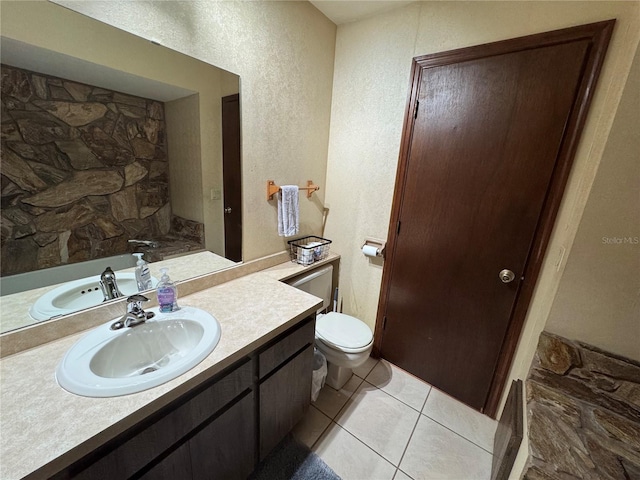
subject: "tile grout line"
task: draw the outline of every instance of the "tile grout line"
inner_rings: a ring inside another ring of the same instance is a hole
[[[400,470],[400,466],[405,455],[409,445],[415,432],[418,423],[422,414],[422,412],[431,393],[433,387],[431,387],[424,401],[421,409],[418,413],[418,417],[413,428],[406,445],[401,456],[396,469]],[[406,472],[402,471],[406,475],[411,478]]]
[[[365,446],[365,447],[373,452],[384,461],[393,467],[397,469],[397,467],[390,461],[363,441],[361,440],[345,428],[335,422],[331,422],[334,423],[339,428],[355,439],[356,441]],[[394,475],[395,477],[395,472]]]
[[[376,363],[369,371],[364,377],[361,377],[353,372],[352,375],[360,379],[361,381],[351,394],[347,399],[347,400],[338,411],[332,420],[336,421],[335,420],[342,411],[349,401],[353,396],[355,393],[361,386],[366,380],[366,377],[368,377],[379,362],[379,359]]]
[[[492,456],[494,454],[488,450],[477,443],[469,439],[463,435],[444,424],[434,419],[428,415],[423,412],[424,408],[433,388],[430,384],[430,389],[420,410],[418,410],[412,406],[406,403],[395,396],[385,391],[379,387],[368,382],[364,379],[362,383],[366,383],[398,401],[408,407],[419,413],[418,419],[422,415],[433,421],[439,425],[443,427],[462,438],[476,446]],[[346,406],[346,402],[345,404],[340,410]],[[362,384],[358,386],[359,389]],[[335,418],[337,418],[337,414]]]
[[[481,413],[465,404],[460,401],[446,392],[437,388],[432,386],[437,391],[444,395],[455,403],[461,405],[465,408],[471,410],[474,414],[478,414],[483,417],[487,417],[496,423],[496,430],[498,425],[498,420],[491,418],[486,415]],[[448,427],[442,423],[436,420],[423,412],[424,406],[420,413],[426,416],[430,419],[441,425],[469,441],[470,442],[489,453],[493,456],[493,453],[488,450],[475,442],[467,438],[463,435]],[[494,435],[495,437],[495,430]]]
[[[420,411],[420,415],[422,415],[441,426],[462,438],[468,442],[479,448],[487,453],[493,457],[493,453],[489,451],[485,448],[473,441],[467,438],[446,425],[421,412]]]
[[[397,470],[400,470],[400,466],[405,455],[409,445],[411,442],[413,435],[414,434],[417,427],[417,425],[420,419],[420,414],[419,414],[415,424],[410,435],[406,445],[401,456],[397,466]],[[407,472],[401,471],[410,478],[414,478],[409,475],[405,473]]]
[[[321,411],[319,409],[315,409],[323,415],[330,420],[326,427],[323,429],[316,439],[309,448],[312,451],[320,439],[331,425],[332,422],[333,424],[333,420],[331,419]]]
[[[367,376],[369,376],[374,369],[380,361],[379,358],[377,361],[376,359],[374,364],[365,375],[361,377],[362,376],[358,375],[352,370],[353,374],[364,380],[365,380]],[[373,357],[368,357],[371,358]]]
[[[399,472],[400,472],[408,478],[412,480],[414,480],[414,477],[412,477],[409,475],[403,470],[398,467],[396,470],[396,476],[398,471]],[[395,475],[394,478],[395,480]]]
[[[422,415],[421,410],[417,410],[411,406],[403,402],[394,396],[365,380],[363,380],[356,390],[360,389],[360,388],[364,382],[391,398],[409,408],[418,414],[416,421],[399,461],[398,460],[398,465],[396,465],[376,451],[377,454],[383,458],[389,463],[397,468],[398,468],[403,458],[421,415]],[[374,451],[370,446],[356,436],[345,427],[341,425],[334,419],[333,422],[337,425],[369,448]],[[431,387],[424,401],[422,407],[423,409],[431,391]],[[347,406],[348,400],[343,407]],[[336,415],[337,420],[338,415]]]
[[[422,382],[430,387],[421,407],[419,410],[393,395],[366,380],[371,374],[380,361],[379,359],[372,367],[366,375],[362,377],[354,373],[352,375],[361,380],[358,385],[348,397],[348,398],[332,419],[317,407],[317,410],[325,416],[330,419],[330,423],[325,428],[313,444],[311,448],[313,449],[332,424],[336,425],[372,451],[381,458],[396,468],[396,473],[405,454],[412,437],[425,405],[433,388],[429,383]],[[383,456],[357,437],[344,427],[337,422],[336,420],[356,393],[365,383],[378,390],[409,408],[418,413],[416,421],[399,461],[397,466]],[[415,377],[417,381],[421,381]],[[403,471],[404,474],[410,477]]]
[[[421,415],[422,415],[455,434],[489,454],[493,457],[493,453],[475,442],[465,437],[465,436],[423,413],[427,401],[431,393],[435,387],[413,375],[401,369],[390,362],[387,362],[391,365],[406,373],[416,380],[430,386],[430,389],[420,410],[417,410],[412,406],[403,401],[397,397],[385,391],[379,387],[367,381],[366,378],[370,375],[381,360],[378,361],[363,380],[363,381],[385,393],[395,399],[412,409],[418,411],[418,418],[410,436],[409,441],[406,446],[399,463],[398,468],[403,459],[416,427]]]
[[[337,424],[335,421],[343,410],[344,410],[346,406],[349,402],[355,393],[361,386],[365,381],[364,379],[360,379],[361,381],[358,385],[348,397],[344,404],[341,407],[335,415],[331,420],[335,422]],[[358,375],[353,374],[358,378],[361,378],[357,376]]]
[[[423,405],[420,410],[416,409],[416,408],[397,397],[377,386],[365,380],[363,381],[391,397],[420,414],[422,413],[422,408],[424,408],[424,403],[423,401]],[[427,396],[428,398],[430,391],[431,393],[431,388],[428,393]],[[426,398],[425,401],[426,403]]]
[[[333,422],[344,408],[344,407],[352,397],[353,395],[364,381],[365,380],[355,374],[352,375],[356,377],[361,380],[361,381],[355,389],[347,398],[345,402],[338,410],[334,416],[332,417],[327,414],[318,407],[314,407]],[[332,386],[326,385],[321,388],[328,388],[338,393],[340,393],[342,389],[336,391]],[[348,383],[351,379],[346,382]]]
[[[377,388],[396,399],[407,406],[411,408],[419,413],[422,413],[428,397],[434,387],[430,384],[410,373],[385,360],[388,364],[396,368],[405,374],[411,377],[413,380],[429,387],[429,391],[422,406],[419,410],[392,394],[387,392],[381,388],[375,385],[370,382],[366,382]],[[379,359],[377,364],[371,370],[367,376],[368,377],[370,373],[372,373],[375,368],[383,359]],[[367,381],[365,377],[363,380]]]
[[[423,411],[425,407],[427,402],[430,395],[433,390],[434,387],[430,386],[430,388],[424,401],[420,411],[419,413],[422,414]]]

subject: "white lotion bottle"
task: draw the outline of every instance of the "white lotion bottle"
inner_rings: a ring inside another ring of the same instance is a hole
[[[138,258],[135,270],[135,275],[137,286],[139,292],[153,288],[150,270],[148,265],[143,259],[143,253],[134,253],[133,255]]]
[[[166,268],[161,268],[162,275],[160,281],[157,286],[157,296],[160,312],[164,313],[169,312],[176,311],[180,308],[177,303],[177,286],[172,282],[167,273],[168,269]]]

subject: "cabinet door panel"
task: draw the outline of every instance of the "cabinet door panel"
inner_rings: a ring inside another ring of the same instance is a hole
[[[308,347],[263,382],[259,387],[260,403],[260,456],[261,460],[275,447],[303,416],[310,404],[313,363],[313,344]]]
[[[191,470],[191,463],[188,443],[185,443],[156,465],[145,474],[137,478],[144,480],[166,480],[189,479],[193,478]]]
[[[253,393],[249,393],[219,417],[194,436],[189,442],[194,480],[212,478],[229,480],[238,479],[245,479],[253,470],[254,466],[255,424]]]

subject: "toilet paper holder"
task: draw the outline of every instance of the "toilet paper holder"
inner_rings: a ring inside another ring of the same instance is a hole
[[[367,248],[365,251],[365,247],[371,247],[375,248],[375,257],[385,257],[386,241],[384,240],[369,237],[365,237],[365,240],[361,248],[361,249],[366,256],[373,256],[371,248]]]

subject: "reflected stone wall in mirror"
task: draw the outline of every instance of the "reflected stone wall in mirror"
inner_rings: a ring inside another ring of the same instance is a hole
[[[235,75],[111,27],[108,36],[94,50],[95,58],[76,58],[65,53],[64,41],[51,40],[52,50],[46,50],[15,39],[1,37],[2,69],[2,267],[2,283],[16,274],[136,251],[145,253],[146,261],[172,264],[174,280],[182,280],[235,264],[225,259],[221,98],[239,93],[239,77]],[[25,292],[2,291],[0,332],[29,324],[28,304],[52,286]],[[189,267],[190,261],[172,257],[195,251],[209,252]],[[157,241],[158,248],[128,242],[133,239]],[[118,61],[119,46],[127,44],[126,62]],[[84,272],[74,278],[85,278]]]
[[[129,239],[162,239],[172,232],[178,241],[181,237],[172,230],[164,107],[163,103],[2,64],[1,68],[3,109],[1,151],[3,160],[0,172],[2,176],[2,276],[127,253],[134,246],[128,243]]]

